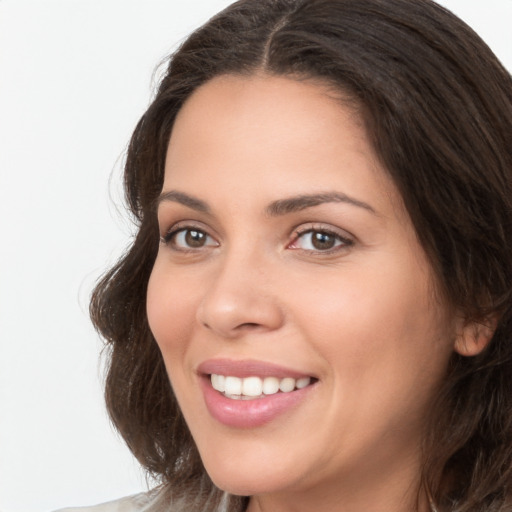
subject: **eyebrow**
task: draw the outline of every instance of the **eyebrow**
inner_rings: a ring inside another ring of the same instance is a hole
[[[164,192],[157,198],[157,208],[162,202],[169,201],[176,202],[194,210],[204,213],[209,213],[211,212],[210,208],[207,203],[199,199],[178,191],[170,190],[172,191]]]
[[[326,203],[346,203],[366,210],[374,214],[377,214],[373,207],[366,203],[351,197],[345,194],[336,192],[323,193],[300,195],[288,198],[277,200],[269,204],[266,209],[266,213],[271,216],[280,216],[299,211]],[[179,191],[173,190],[161,193],[157,200],[157,207],[163,202],[169,201],[176,202],[194,210],[204,213],[212,213],[209,205],[204,201]]]
[[[293,197],[278,200],[271,203],[266,209],[267,213],[272,216],[279,216],[299,211],[326,203],[345,203],[362,208],[376,215],[376,211],[369,204],[351,197],[342,193],[332,192],[322,193],[306,195],[300,195]]]

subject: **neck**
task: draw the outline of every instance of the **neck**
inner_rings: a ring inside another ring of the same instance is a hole
[[[417,476],[418,472],[390,470],[374,478],[367,474],[351,474],[339,477],[336,482],[323,482],[301,490],[295,489],[253,496],[250,500],[247,512],[309,512],[313,510],[320,512],[432,512],[427,494],[420,490],[420,484],[417,477],[411,478],[412,473]]]

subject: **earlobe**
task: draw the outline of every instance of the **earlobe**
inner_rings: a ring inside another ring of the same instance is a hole
[[[493,336],[496,329],[497,318],[493,317],[485,319],[485,321],[476,321],[466,322],[458,332],[454,344],[454,349],[458,354],[469,357],[478,355],[486,348]]]

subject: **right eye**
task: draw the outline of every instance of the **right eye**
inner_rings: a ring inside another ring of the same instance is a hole
[[[219,245],[217,241],[213,239],[210,235],[203,230],[193,227],[180,227],[180,228],[172,230],[160,239],[163,244],[167,245],[176,250],[188,251],[201,249],[205,247],[216,247]]]

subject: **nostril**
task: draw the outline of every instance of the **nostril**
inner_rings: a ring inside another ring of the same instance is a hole
[[[257,323],[244,323],[238,326],[239,329],[247,328],[251,329],[260,327],[261,326]]]

